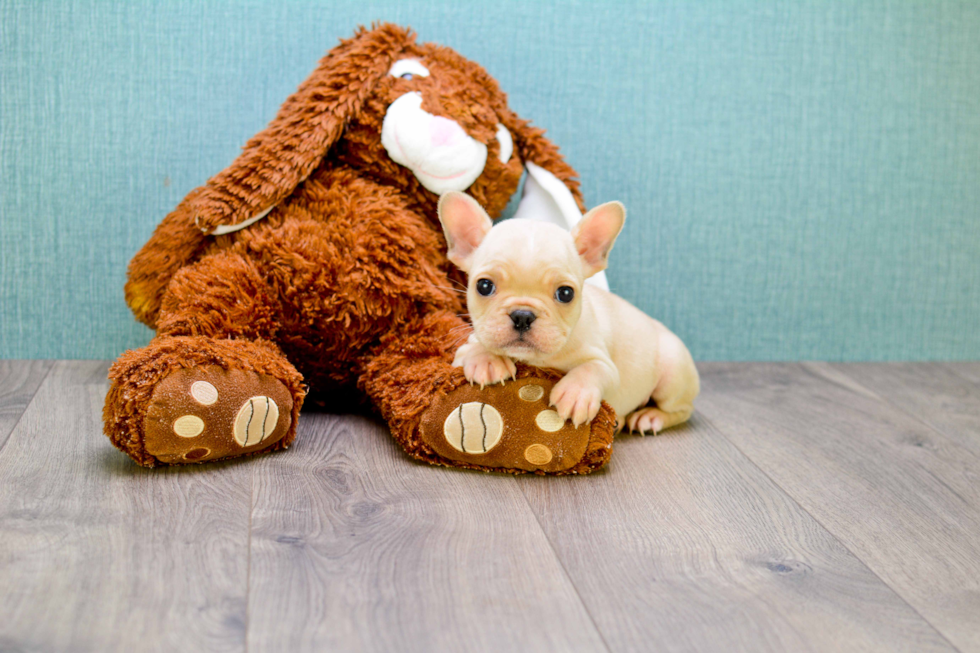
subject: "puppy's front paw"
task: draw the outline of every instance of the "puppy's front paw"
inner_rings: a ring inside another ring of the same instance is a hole
[[[593,384],[586,383],[576,380],[572,375],[567,375],[554,386],[550,395],[550,403],[556,410],[559,416],[564,420],[571,419],[574,427],[591,421],[599,412],[602,397],[600,389]]]
[[[475,383],[481,386],[496,384],[515,377],[516,373],[516,366],[510,358],[493,354],[487,351],[478,344],[465,344],[457,352],[453,365],[457,367],[462,367],[466,379],[471,383]]]

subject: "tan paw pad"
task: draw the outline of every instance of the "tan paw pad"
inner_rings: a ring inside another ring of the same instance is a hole
[[[218,398],[218,392],[214,385],[206,381],[197,381],[192,384],[190,388],[190,394],[200,405],[209,406],[217,402]]]
[[[279,410],[275,401],[267,396],[253,396],[243,403],[234,421],[233,432],[234,439],[240,446],[245,447],[260,443],[273,433],[278,423],[279,417]]]
[[[564,424],[564,422],[555,410],[542,410],[535,418],[535,424],[542,430],[548,432],[556,432],[562,428]]]
[[[447,416],[443,429],[446,440],[455,449],[463,453],[480,454],[486,453],[499,443],[503,430],[503,421],[499,413],[493,406],[480,402],[469,402],[460,405]]]
[[[173,432],[177,435],[184,438],[191,438],[199,436],[204,430],[205,424],[201,418],[194,415],[185,415],[176,419],[173,424]]]
[[[185,460],[192,461],[197,461],[202,459],[210,453],[210,449],[199,447],[189,451],[183,456]]]
[[[519,391],[519,396],[523,401],[532,402],[540,400],[544,394],[544,389],[542,386],[534,384],[529,384],[521,387]]]
[[[548,464],[553,458],[552,452],[547,446],[540,444],[533,444],[528,446],[524,453],[525,460],[534,465],[542,466]]]

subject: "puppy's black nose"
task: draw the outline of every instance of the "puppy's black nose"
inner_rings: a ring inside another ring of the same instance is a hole
[[[532,311],[526,310],[516,310],[510,314],[515,329],[522,334],[528,331],[536,318],[536,316]]]

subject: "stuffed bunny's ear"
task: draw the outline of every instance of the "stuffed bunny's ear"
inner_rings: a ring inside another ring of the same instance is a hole
[[[492,227],[492,220],[476,200],[462,192],[452,192],[441,195],[438,206],[438,214],[448,245],[447,258],[463,271],[469,272],[472,256]]]
[[[195,259],[210,243],[208,236],[235,231],[265,216],[313,172],[344,132],[349,121],[358,113],[393,64],[414,42],[414,33],[395,25],[383,24],[368,30],[362,28],[350,39],[344,40],[322,59],[318,67],[293,95],[288,98],[267,128],[252,138],[230,166],[190,193],[178,207],[167,216],[130,264],[126,293],[127,301],[138,319],[155,328],[163,294],[176,272]]]
[[[542,129],[532,126],[530,122],[519,117],[510,110],[500,116],[505,129],[511,131],[514,147],[524,163],[533,163],[560,180],[570,191],[581,213],[585,213],[585,206],[576,172],[564,159],[557,146],[548,139]]]
[[[609,202],[594,208],[587,213],[573,230],[572,234],[578,252],[583,264],[586,279],[605,269],[608,263],[608,257],[625,221],[625,207],[619,202]]]
[[[323,58],[318,67],[293,95],[286,100],[269,126],[250,140],[239,157],[227,168],[211,179],[195,203],[195,223],[201,231],[208,234],[227,233],[261,218],[286,197],[315,170],[334,143],[341,137],[349,121],[356,115],[401,53],[415,41],[414,33],[395,25],[383,24],[368,30],[360,28],[353,38],[343,41]]]

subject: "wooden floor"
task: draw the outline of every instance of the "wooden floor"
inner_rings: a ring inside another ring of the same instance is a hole
[[[201,466],[144,471],[114,449],[100,431],[107,362],[26,362],[0,361],[0,650],[5,651],[681,651],[980,651],[980,364],[702,364],[703,393],[691,424],[657,437],[620,437],[608,469],[585,478],[512,477],[430,467],[408,460],[378,422],[362,417],[304,413],[295,447],[282,454]]]

